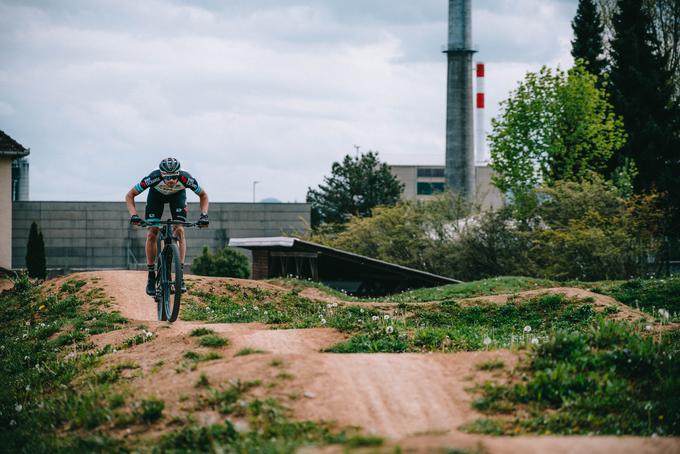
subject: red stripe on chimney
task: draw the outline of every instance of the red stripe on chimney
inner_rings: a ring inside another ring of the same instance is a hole
[[[476,96],[476,107],[479,108],[484,108],[485,101],[484,94],[485,93],[477,93]]]
[[[484,77],[485,69],[484,63],[478,63],[476,66],[477,77]]]

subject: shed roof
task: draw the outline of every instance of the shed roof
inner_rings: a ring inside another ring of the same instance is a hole
[[[0,130],[0,157],[21,158],[29,155],[30,151],[24,147],[4,132],[5,131]]]
[[[354,262],[359,266],[367,266],[373,268],[379,268],[389,273],[417,279],[428,282],[432,285],[442,285],[456,283],[461,283],[461,281],[427,272],[379,260],[353,253],[306,241],[293,237],[255,237],[251,238],[231,238],[229,242],[229,246],[250,249],[288,249],[295,251],[317,252],[329,256],[333,256]]]

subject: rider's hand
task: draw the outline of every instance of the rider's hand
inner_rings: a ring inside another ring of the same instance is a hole
[[[137,226],[140,226],[142,222],[142,219],[136,214],[134,215],[132,215],[130,219],[130,224]]]
[[[205,228],[209,226],[209,221],[208,214],[206,213],[202,213],[199,218],[197,225],[200,228]]]

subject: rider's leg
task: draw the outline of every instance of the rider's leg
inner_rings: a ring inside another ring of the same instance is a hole
[[[148,229],[145,249],[147,260],[148,277],[147,280],[146,293],[151,296],[155,295],[155,279],[154,264],[157,254],[157,240],[159,233],[159,228],[153,227]],[[145,212],[145,220],[150,221],[156,221],[160,220],[163,212],[164,204],[163,195],[151,187],[149,190]]]
[[[159,228],[153,227],[148,229],[145,248],[147,261],[147,265],[153,266],[157,255],[157,239],[159,232]]]
[[[148,230],[145,248],[147,259],[147,268],[148,272],[146,289],[146,293],[151,296],[155,295],[155,279],[154,262],[157,252],[157,238],[159,233],[159,229],[154,227]]]
[[[186,250],[185,231],[184,226],[180,225],[175,225],[173,229],[174,230],[174,234],[178,239],[178,245],[180,257],[180,261],[183,266],[185,260]]]

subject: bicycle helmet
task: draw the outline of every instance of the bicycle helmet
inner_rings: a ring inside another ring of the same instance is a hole
[[[178,160],[174,158],[170,157],[160,161],[159,168],[162,173],[175,173],[179,172],[180,168],[180,164]]]

